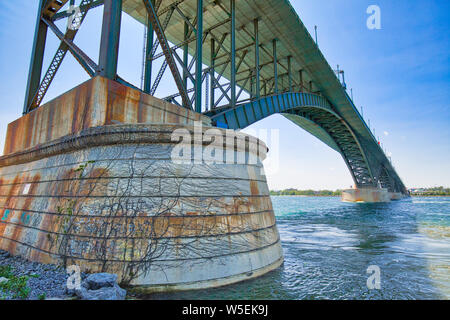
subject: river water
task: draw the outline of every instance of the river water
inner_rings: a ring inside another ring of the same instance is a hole
[[[342,203],[337,197],[272,197],[273,204],[276,215],[284,252],[285,261],[282,267],[259,278],[221,288],[177,293],[152,295],[149,299],[241,299],[245,300],[258,299],[450,299],[450,197],[430,198],[415,198],[384,204],[354,204]],[[375,274],[366,272],[370,265],[380,270],[380,289],[368,289],[367,279]]]

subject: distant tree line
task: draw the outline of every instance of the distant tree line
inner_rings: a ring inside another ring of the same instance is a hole
[[[445,188],[442,186],[438,187],[428,188],[422,188],[410,189],[410,192],[412,196],[450,196],[450,188]]]
[[[291,188],[287,189],[278,191],[270,191],[270,195],[275,196],[320,196],[324,197],[331,196],[341,196],[342,192],[342,190],[330,191],[332,190],[322,190],[318,191],[314,190],[299,190]]]

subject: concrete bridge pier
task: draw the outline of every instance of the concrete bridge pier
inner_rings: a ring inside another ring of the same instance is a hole
[[[66,266],[77,265],[85,272],[109,272],[118,274],[123,283],[148,292],[208,288],[229,284],[259,276],[280,266],[283,261],[281,245],[262,162],[268,148],[258,139],[232,131],[213,128],[208,117],[166,102],[108,79],[96,77],[9,124],[4,155],[0,159],[0,248],[36,262]],[[236,161],[222,163],[196,157],[199,151],[201,155],[217,156],[221,151]],[[182,136],[194,137],[195,143],[179,152]],[[210,138],[212,128],[215,138]]]
[[[384,188],[371,188],[365,187],[367,188],[356,188],[352,189],[344,190],[342,194],[342,202],[359,203],[370,203],[389,202],[393,200],[400,200],[407,197],[401,193],[391,192]]]

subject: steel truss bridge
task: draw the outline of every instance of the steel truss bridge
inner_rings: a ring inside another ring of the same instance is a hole
[[[99,75],[115,80],[154,96],[166,71],[170,72],[178,90],[164,99],[181,107],[190,109],[209,115],[215,125],[232,129],[241,129],[278,112],[316,137],[341,154],[358,188],[371,187],[383,187],[392,192],[407,194],[407,190],[377,141],[356,108],[339,79],[324,57],[288,0],[80,0],[40,0],[24,109],[25,114],[39,107],[66,54],[70,52],[91,77]],[[117,75],[118,52],[122,11],[144,24],[146,30],[141,88],[137,88]],[[99,58],[97,63],[87,55],[73,42],[89,10],[102,5],[104,9]],[[62,41],[46,73],[42,75],[43,59],[48,28]],[[62,32],[56,25],[58,20],[71,18],[72,26]]]

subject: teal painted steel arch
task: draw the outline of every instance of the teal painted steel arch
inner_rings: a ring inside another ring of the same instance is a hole
[[[376,187],[379,183],[373,174],[365,153],[357,136],[352,129],[342,117],[336,112],[328,101],[322,96],[314,94],[301,92],[297,93],[288,92],[276,95],[268,96],[239,105],[234,108],[226,107],[212,110],[204,114],[210,116],[213,122],[227,124],[229,129],[243,129],[261,120],[274,114],[281,114],[301,127],[340,153],[348,167],[356,186],[361,187]],[[297,117],[305,119],[305,121],[295,121]]]
[[[285,93],[281,94],[268,96],[231,108],[228,107],[215,109],[205,113],[207,115],[217,122],[226,123],[230,129],[242,129],[269,116],[274,114],[287,112],[292,109],[307,106],[311,106],[323,108],[333,112],[332,108],[328,101],[323,97],[315,94],[307,93]]]

